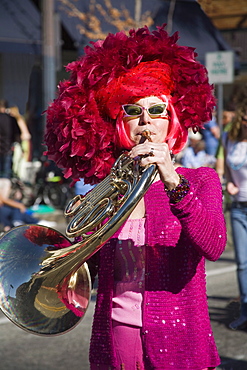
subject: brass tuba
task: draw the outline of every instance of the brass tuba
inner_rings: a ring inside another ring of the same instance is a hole
[[[140,158],[131,159],[125,152],[116,161],[107,177],[84,197],[77,195],[70,201],[65,210],[65,216],[71,218],[66,230],[66,237],[57,231],[40,225],[25,225],[14,228],[5,234],[0,241],[0,307],[3,313],[14,323],[21,328],[35,334],[46,336],[57,335],[67,332],[77,325],[84,316],[91,298],[91,281],[88,267],[86,261],[104,245],[126,220],[152,183],[157,173],[157,168],[155,164],[142,168],[139,164]],[[149,131],[145,130],[142,134],[141,143],[147,139],[151,141]],[[72,245],[71,238],[77,241]]]

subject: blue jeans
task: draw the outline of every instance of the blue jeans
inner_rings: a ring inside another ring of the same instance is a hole
[[[6,205],[4,205],[0,207],[0,222],[3,226],[7,226],[14,227],[14,223],[17,221],[22,223],[25,224],[36,224],[39,220],[31,215],[25,212],[21,212],[18,208],[11,207]]]
[[[231,218],[232,234],[235,251],[235,255],[237,264],[237,275],[240,293],[241,299],[241,313],[247,317],[247,202],[233,202],[231,209]]]
[[[75,194],[78,195],[84,195],[90,190],[95,186],[92,186],[88,184],[84,184],[84,183],[83,179],[81,179],[75,183]]]
[[[6,178],[10,179],[12,175],[12,154],[6,154],[4,155],[0,155],[0,178]]]

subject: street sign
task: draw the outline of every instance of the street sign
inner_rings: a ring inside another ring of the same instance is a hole
[[[217,84],[232,83],[234,80],[234,55],[233,51],[221,51],[217,52],[210,52],[206,53],[205,57],[206,61],[206,67],[208,71],[209,82],[213,84]]]

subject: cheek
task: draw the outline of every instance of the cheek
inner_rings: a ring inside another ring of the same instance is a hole
[[[163,124],[162,131],[164,135],[167,135],[168,131],[168,124],[164,123],[166,124]]]
[[[127,136],[130,137],[130,127],[128,123],[129,122],[124,122],[124,129]]]
[[[159,132],[161,141],[165,141],[166,138],[168,134],[168,129],[169,123],[168,121],[164,122],[164,121],[158,125],[157,130]]]
[[[133,122],[128,121],[124,121],[124,125],[125,131],[128,137],[131,138],[134,136],[134,130],[135,124],[134,126]]]

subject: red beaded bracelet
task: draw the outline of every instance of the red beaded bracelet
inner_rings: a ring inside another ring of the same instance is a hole
[[[164,185],[164,188],[167,194],[170,199],[170,202],[174,204],[180,202],[185,196],[188,192],[190,188],[189,182],[183,175],[179,174],[178,174],[180,178],[180,182],[179,183],[174,189],[170,190]]]

